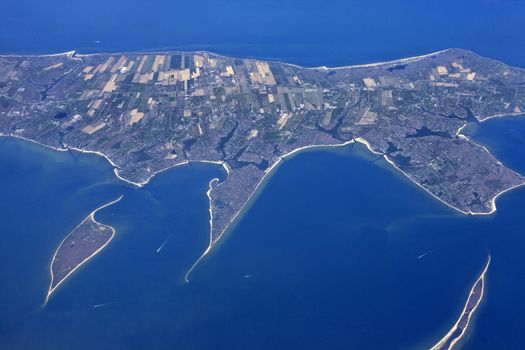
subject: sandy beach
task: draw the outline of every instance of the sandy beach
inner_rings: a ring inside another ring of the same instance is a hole
[[[122,195],[116,199],[112,201],[102,205],[94,210],[70,233],[63,239],[55,251],[51,260],[50,267],[50,271],[51,279],[49,288],[44,302],[44,306],[46,305],[54,291],[60,286],[77,270],[88,261],[96,255],[106,247],[111,241],[114,237],[116,232],[114,228],[108,225],[99,222],[95,219],[95,215],[98,211],[114,204],[120,201],[124,197]],[[70,271],[53,287],[54,277],[54,273],[52,268],[55,261],[58,253],[62,245],[71,234],[81,225],[87,221],[87,219],[110,230],[111,234],[110,238],[100,247],[90,255],[83,260],[78,264]]]
[[[449,350],[453,348],[463,337],[468,329],[472,315],[473,315],[483,299],[484,292],[486,279],[486,273],[488,269],[491,262],[491,256],[489,253],[488,260],[483,271],[479,277],[474,283],[470,291],[469,296],[462,311],[460,318],[458,320],[450,330],[437,344],[433,346],[430,350]],[[443,347],[450,339],[454,334],[458,328],[459,324],[466,313],[468,305],[474,293],[475,288],[478,282],[482,281],[481,293],[479,299],[472,309],[468,314],[466,323],[464,327],[461,331],[461,334],[455,338],[451,341],[449,346],[445,348]]]

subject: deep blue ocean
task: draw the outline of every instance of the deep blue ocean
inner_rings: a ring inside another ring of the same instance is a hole
[[[525,239],[525,187],[508,193],[497,199],[498,212],[490,216],[465,217],[442,205],[385,163],[359,146],[304,152],[282,164],[235,228],[192,275],[189,285],[183,282],[185,272],[208,245],[208,201],[205,194],[210,179],[226,175],[214,165],[193,164],[161,173],[142,189],[134,188],[116,179],[109,164],[100,157],[72,152],[58,152],[21,140],[0,137],[0,349],[367,349],[426,349],[440,339],[458,318],[470,289],[490,253],[493,260],[487,276],[486,296],[462,345],[464,349],[524,349]],[[451,47],[463,47],[525,68],[525,2],[488,0],[466,1],[378,1],[233,1],[82,1],[0,1],[0,53],[47,53],[77,49],[82,52],[168,49],[204,49],[226,54],[276,59],[309,66],[357,64],[416,55]],[[58,244],[91,210],[124,194],[124,200],[97,213],[97,220],[115,227],[118,233],[109,246],[72,276],[42,308],[49,283],[49,262]],[[468,129],[470,136],[487,146],[506,166],[525,174],[525,117],[495,119]]]

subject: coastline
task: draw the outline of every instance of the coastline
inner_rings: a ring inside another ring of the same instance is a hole
[[[61,52],[57,53],[43,54],[0,54],[0,57],[47,57],[68,56],[72,56],[76,54],[76,50],[71,50],[69,51]]]
[[[520,187],[525,186],[525,182],[506,189],[495,194],[491,200],[491,210],[487,212],[468,212],[455,207],[436,196],[423,186],[414,180],[406,173],[402,170],[385,154],[374,150],[365,138],[357,137],[340,144],[318,145],[310,145],[297,148],[280,157],[266,170],[264,176],[250,195],[247,200],[214,242],[212,242],[212,224],[210,223],[210,242],[211,242],[202,254],[186,273],[184,279],[187,284],[189,281],[189,276],[197,266],[212,250],[226,233],[233,228],[237,220],[247,209],[251,200],[255,199],[257,193],[262,190],[264,182],[269,179],[268,175],[273,174],[275,169],[280,165],[282,161],[305,150],[314,149],[320,149],[328,147],[343,147],[356,142],[363,144],[373,154],[382,156],[391,166],[432,197],[441,203],[459,213],[465,215],[490,215],[497,211],[496,201],[502,195]],[[13,134],[6,135],[0,133],[0,137],[11,137],[31,142],[38,145],[54,150],[64,152],[70,150],[88,154],[94,154],[105,158],[110,164],[116,177],[126,183],[136,187],[143,187],[149,183],[156,175],[176,167],[192,163],[207,163],[221,165],[225,170],[228,177],[231,170],[224,161],[195,160],[191,161],[187,160],[165,168],[153,173],[146,179],[140,182],[133,182],[119,175],[119,168],[108,156],[101,152],[81,149],[75,147],[59,148],[40,143],[22,136]],[[210,201],[210,222],[212,217],[213,207],[211,204],[210,192],[214,188],[209,188],[207,193]],[[467,137],[459,132],[468,124],[466,122],[457,132],[458,137]],[[484,119],[485,120],[496,118],[496,116],[492,116]],[[502,117],[509,116],[505,114],[497,117]],[[489,152],[484,146],[480,146]],[[469,142],[476,143],[468,139]]]
[[[209,202],[209,213],[210,217],[209,222],[209,242],[207,247],[203,253],[199,257],[192,265],[186,273],[184,277],[184,282],[189,284],[189,276],[193,271],[206,256],[212,248],[213,246],[213,207],[211,197],[211,192],[213,188],[213,183],[221,181],[217,178],[213,178],[213,179],[209,181],[208,187],[208,191],[206,192]]]
[[[432,197],[448,207],[460,213],[465,215],[469,215],[469,213],[451,205],[443,200],[432,193],[426,188],[413,179],[405,172],[398,167],[386,154],[379,152],[373,150],[369,142],[362,138],[359,137],[354,139],[358,142],[366,146],[369,151],[374,154],[382,156],[387,162],[389,164],[395,169],[405,176],[405,177],[409,179],[411,183],[415,184],[422,189]]]
[[[226,233],[234,228],[242,216],[248,209],[267,182],[275,172],[274,169],[276,170],[282,162],[286,160],[286,158],[292,157],[303,151],[307,150],[328,148],[335,147],[344,147],[356,142],[352,139],[341,144],[315,145],[304,146],[293,150],[278,158],[270,167],[266,169],[264,175],[246,201],[232,218],[229,223],[219,235],[215,241],[212,240],[212,219],[213,207],[210,194],[213,189],[212,184],[213,180],[219,180],[216,178],[212,179],[209,184],[209,189],[207,193],[210,203],[210,243],[202,254],[190,268],[186,273],[184,279],[185,283],[189,283],[189,277],[202,260],[208,255]]]
[[[196,266],[212,249],[221,239],[227,231],[231,230],[240,217],[248,208],[251,202],[255,199],[257,194],[264,186],[269,177],[280,164],[285,159],[304,150],[325,147],[342,147],[354,142],[359,142],[365,145],[371,153],[382,156],[392,167],[402,173],[407,178],[440,202],[452,209],[464,215],[490,215],[496,211],[496,201],[503,194],[519,187],[524,186],[525,182],[516,185],[496,193],[490,199],[490,208],[488,202],[484,202],[486,211],[475,212],[467,209],[463,210],[452,205],[435,195],[405,172],[386,154],[374,150],[368,141],[360,136],[342,143],[325,145],[310,145],[297,148],[277,158],[271,166],[266,169],[263,176],[245,202],[241,204],[238,210],[214,241],[212,234],[213,226],[213,212],[214,208],[212,204],[211,195],[215,185],[220,187],[221,183],[216,179],[211,179],[207,195],[210,202],[210,243],[202,255],[186,274],[184,281],[188,282],[188,277]],[[59,151],[66,151],[71,150],[83,153],[94,154],[103,157],[110,163],[117,178],[133,186],[142,187],[149,183],[154,176],[172,168],[192,163],[209,163],[222,165],[229,177],[230,170],[226,162],[222,161],[198,160],[183,160],[150,173],[145,174],[143,179],[132,181],[121,175],[123,169],[107,155],[101,151],[82,149],[64,144],[60,147],[49,146],[16,134],[4,135],[0,133],[0,136],[10,136],[28,141]],[[277,61],[283,64],[304,69],[319,69],[330,70],[390,66],[403,63],[415,62],[425,58],[454,50],[450,48],[422,55],[381,62],[335,67],[308,67]],[[204,53],[229,59],[233,58],[208,51],[162,51],[124,52],[80,54],[75,51],[68,51],[62,53],[42,55],[14,55],[10,57],[22,57],[27,56],[36,57],[65,56],[76,58],[101,55],[142,54],[193,53]],[[478,144],[460,132],[467,126],[466,121],[456,132],[456,137],[464,139],[484,149],[487,153],[492,154],[485,146]],[[493,115],[477,119],[481,122],[495,118],[508,116],[525,115],[525,113],[510,113]],[[8,55],[0,55],[2,57],[8,57]]]
[[[491,256],[489,253],[488,260],[481,274],[478,278],[474,283],[470,290],[468,298],[462,311],[460,317],[446,335],[437,342],[430,350],[440,350],[442,347],[458,329],[458,326],[461,321],[463,315],[467,314],[467,308],[473,293],[476,285],[481,281],[482,285],[481,290],[480,297],[478,301],[468,313],[467,320],[465,326],[461,331],[460,335],[453,339],[450,344],[445,350],[450,350],[463,338],[467,331],[470,324],[470,320],[475,313],[483,299],[484,293],[485,292],[486,274],[490,265],[491,261]]]
[[[359,68],[371,68],[383,65],[392,65],[402,63],[406,63],[415,62],[428,57],[446,52],[455,49],[453,48],[448,48],[436,51],[420,55],[408,57],[404,57],[390,60],[356,64],[332,67],[322,66],[315,66],[311,67],[303,66],[282,61],[278,59],[273,60],[269,59],[258,58],[243,56],[235,56],[235,57],[206,50],[190,50],[186,51],[180,50],[156,50],[156,49],[140,51],[136,50],[127,51],[105,52],[87,53],[83,54],[73,50],[59,53],[49,54],[16,54],[12,55],[6,54],[0,54],[0,57],[45,57],[68,56],[81,58],[86,57],[102,55],[147,54],[185,53],[190,54],[209,54],[221,58],[231,59],[235,58],[261,60],[278,63],[302,69],[323,70],[333,70]]]
[[[416,56],[378,62],[342,66],[332,67],[325,66],[311,67],[305,67],[298,65],[290,64],[288,65],[294,66],[300,68],[331,70],[349,69],[358,68],[372,68],[384,65],[390,66],[391,65],[396,65],[400,63],[407,63],[416,62],[422,59],[446,52],[454,49],[452,48],[445,49]],[[280,63],[288,64],[289,63],[281,62]]]
[[[496,202],[497,198],[507,192],[525,185],[525,182],[504,190],[496,194],[491,200],[491,211],[486,213],[482,212],[468,212],[455,207],[433,194],[426,188],[410,177],[407,173],[402,170],[385,154],[374,150],[370,144],[365,138],[357,137],[341,144],[321,145],[310,145],[297,148],[278,158],[269,168],[265,170],[265,174],[241,208],[232,218],[228,224],[215,241],[212,241],[212,220],[213,206],[211,202],[210,192],[213,190],[212,183],[216,178],[212,179],[209,184],[209,188],[207,195],[210,202],[210,243],[202,254],[190,268],[186,273],[184,279],[185,283],[189,283],[189,277],[199,264],[212,250],[219,242],[224,235],[235,226],[238,221],[247,210],[251,201],[256,198],[257,194],[263,189],[265,183],[273,174],[280,164],[287,158],[309,149],[320,149],[334,147],[343,147],[356,142],[363,144],[370,153],[381,156],[396,170],[406,177],[411,183],[416,185],[423,190],[433,198],[437,200],[441,203],[459,213],[465,215],[490,215],[496,211]],[[483,145],[482,147],[487,151],[488,151]]]
[[[503,194],[520,187],[525,186],[525,181],[521,183],[501,191],[497,193],[492,197],[490,202],[491,206],[491,210],[488,212],[474,212],[470,211],[465,214],[472,215],[489,215],[494,213],[497,211],[496,200]],[[481,148],[497,160],[501,164],[497,157],[485,146],[476,142],[461,132],[469,123],[465,122],[456,132],[455,136],[461,138]],[[500,118],[508,118],[525,117],[525,112],[520,113],[499,114],[478,119],[479,123],[483,123],[489,120]],[[507,167],[509,170],[518,175],[522,175],[517,172]]]
[[[72,150],[80,153],[93,154],[104,158],[112,166],[115,176],[120,180],[130,185],[137,187],[143,187],[149,183],[156,175],[176,167],[185,165],[191,163],[207,163],[221,165],[229,175],[230,170],[225,162],[223,161],[195,160],[185,160],[154,172],[141,182],[135,182],[127,179],[119,174],[120,167],[110,158],[105,154],[99,151],[88,150],[66,145],[66,148],[60,148],[45,144],[39,142],[17,134],[4,134],[0,132],[0,137],[10,137],[33,143],[43,147],[49,149],[61,152],[65,152]]]
[[[516,117],[525,117],[525,112],[520,112],[518,113],[514,112],[510,112],[512,113],[498,114],[493,115],[485,117],[484,117],[477,119],[481,122],[484,122],[492,119],[499,118],[503,118],[507,117],[511,118]]]
[[[124,196],[122,195],[114,200],[104,204],[99,207],[95,209],[78,225],[67,235],[64,238],[60,243],[56,249],[54,253],[49,266],[51,277],[50,286],[47,293],[43,306],[45,306],[56,289],[60,286],[77,270],[88,261],[104,249],[112,240],[116,234],[116,230],[111,226],[98,222],[95,218],[95,214],[100,210],[107,207],[112,205],[120,201]],[[111,235],[108,241],[74,267],[70,272],[65,275],[63,279],[58,282],[53,288],[54,276],[52,268],[58,252],[60,248],[65,241],[79,226],[83,224],[87,220],[91,220],[97,224],[103,226],[111,230]]]

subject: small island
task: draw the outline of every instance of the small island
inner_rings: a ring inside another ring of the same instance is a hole
[[[483,271],[472,287],[468,298],[464,308],[460,317],[458,320],[446,335],[435,345],[430,350],[450,350],[460,341],[465,334],[473,315],[477,309],[483,297],[485,286],[486,273],[489,267],[491,261],[491,257],[489,254],[488,260]]]
[[[97,222],[95,218],[96,212],[104,208],[114,204],[121,200],[123,196],[103,205],[93,211],[69,234],[63,240],[55,252],[50,266],[51,276],[51,283],[46,298],[46,304],[54,291],[76,270],[99,252],[111,241],[115,234],[115,229],[110,226]]]

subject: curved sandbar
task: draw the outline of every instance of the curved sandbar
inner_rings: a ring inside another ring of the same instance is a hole
[[[464,308],[460,317],[458,320],[446,335],[436,344],[430,350],[450,350],[460,341],[465,334],[470,322],[472,316],[478,307],[483,297],[485,284],[486,273],[489,267],[491,261],[491,257],[489,254],[488,260],[483,271],[472,287],[468,298]]]
[[[50,267],[51,281],[46,298],[45,303],[47,302],[54,291],[75,271],[98,253],[113,239],[115,232],[114,228],[96,221],[95,216],[96,212],[104,208],[114,204],[123,199],[123,194],[120,197],[99,207],[93,211],[70,233],[63,239],[53,256]]]
[[[214,237],[213,222],[214,207],[213,206],[213,200],[211,195],[215,184],[221,181],[217,178],[212,179],[209,183],[209,188],[207,192],[207,196],[209,200],[210,226],[209,236],[209,244],[202,254],[189,269],[186,273],[184,279],[186,283],[189,283],[189,277],[194,270],[199,264],[209,253],[228,230],[230,230],[237,220],[247,209],[250,203],[257,195],[265,183],[283,161],[300,153],[306,150],[340,147],[343,147],[361,141],[353,139],[340,144],[314,145],[304,146],[293,150],[277,159],[271,166],[264,171],[264,175],[255,187],[246,201],[241,207],[241,208],[231,219],[229,223],[220,233],[217,237]],[[226,170],[228,177],[231,172],[224,161],[222,164]]]

